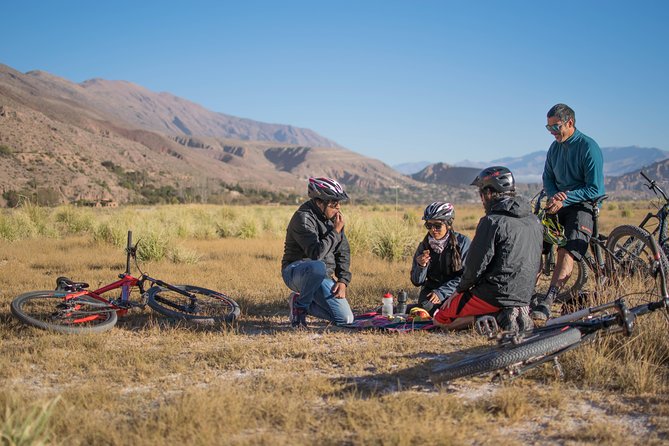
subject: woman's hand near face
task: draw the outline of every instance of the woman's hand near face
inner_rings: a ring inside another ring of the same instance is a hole
[[[423,252],[416,257],[416,261],[419,266],[424,267],[422,268],[427,267],[430,261],[430,251],[428,250],[424,250]]]

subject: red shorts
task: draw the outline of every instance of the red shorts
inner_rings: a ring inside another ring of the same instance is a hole
[[[476,316],[490,314],[500,311],[500,308],[494,306],[475,296],[470,293],[458,293],[453,298],[448,308],[441,307],[434,315],[434,320],[441,324],[451,324],[455,319],[469,316]]]

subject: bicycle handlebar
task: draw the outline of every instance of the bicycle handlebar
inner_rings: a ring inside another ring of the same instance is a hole
[[[662,196],[665,201],[665,203],[669,203],[669,199],[666,194],[664,190],[658,185],[657,184],[655,180],[651,180],[643,171],[640,171],[640,175],[648,182],[647,187],[655,193],[658,194],[658,193]]]

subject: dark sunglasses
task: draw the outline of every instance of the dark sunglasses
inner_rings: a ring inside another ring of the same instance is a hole
[[[427,230],[435,229],[436,230],[441,230],[445,225],[445,224],[440,222],[434,223],[426,222],[424,225]]]
[[[340,202],[338,201],[331,201],[327,202],[327,207],[332,208],[339,208],[340,206]]]
[[[562,124],[545,125],[545,127],[549,132],[554,133],[559,133],[561,128],[561,127],[565,125],[565,123],[560,123]]]

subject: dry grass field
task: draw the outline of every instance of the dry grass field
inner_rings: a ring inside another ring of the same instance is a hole
[[[492,385],[488,376],[435,387],[428,378],[432,365],[456,351],[487,343],[472,331],[393,334],[342,329],[312,320],[308,331],[291,331],[287,321],[287,290],[279,277],[284,230],[294,208],[197,206],[127,207],[113,210],[66,208],[48,209],[26,206],[0,214],[0,426],[3,444],[123,445],[186,444],[377,444],[382,445],[447,444],[666,444],[669,440],[669,323],[660,313],[643,318],[634,337],[603,339],[567,354],[562,362],[566,378],[558,380],[550,366],[541,367],[515,381]],[[88,282],[94,288],[112,281],[125,268],[123,246],[128,228],[141,240],[142,270],[171,282],[192,284],[226,292],[242,305],[241,319],[230,326],[199,327],[173,323],[147,308],[130,311],[110,332],[93,335],[61,335],[21,325],[9,312],[9,302],[22,292],[54,288],[58,275]],[[410,260],[406,259],[422,236],[419,207],[344,207],[353,253],[350,301],[356,313],[378,306],[382,293],[406,289],[413,298],[418,294],[409,281]],[[635,224],[649,210],[647,203],[611,203],[604,206],[601,223],[603,233],[620,224]],[[457,207],[456,228],[471,236],[482,213],[479,206]]]

